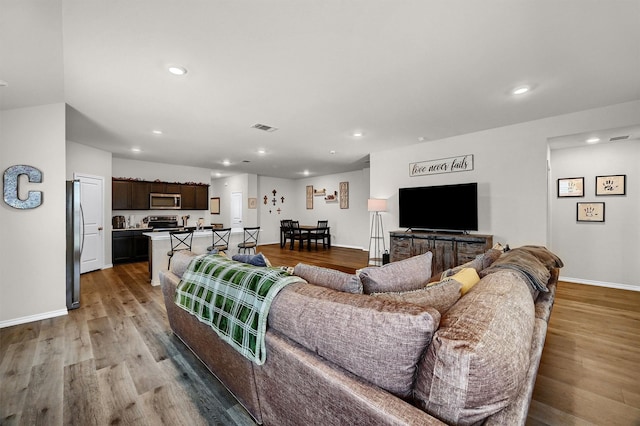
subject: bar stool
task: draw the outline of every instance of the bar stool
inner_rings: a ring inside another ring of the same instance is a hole
[[[193,231],[171,231],[169,232],[171,248],[167,253],[169,257],[168,264],[168,269],[170,268],[170,264],[172,256],[178,251],[183,250],[187,250],[191,251],[192,247]]]

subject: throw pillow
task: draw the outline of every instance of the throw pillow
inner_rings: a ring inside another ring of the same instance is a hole
[[[455,274],[450,277],[450,278],[459,282],[462,283],[461,294],[464,295],[476,284],[481,280],[475,268],[463,268]]]
[[[232,256],[232,260],[261,267],[270,267],[271,265],[267,258],[261,253],[258,253],[254,255],[246,254],[236,254]]]
[[[193,259],[198,255],[188,250],[180,250],[175,252],[171,259],[170,271],[179,277],[182,277],[188,266]]]
[[[349,274],[336,270],[302,263],[298,263],[294,268],[293,274],[298,276],[310,283],[340,291],[351,293],[360,294],[363,292],[363,287],[360,279],[357,275]]]
[[[448,278],[439,282],[431,283],[427,286],[421,289],[403,292],[372,293],[372,296],[379,297],[388,300],[393,300],[406,302],[415,304],[425,307],[432,307],[439,311],[441,315],[447,312],[457,301],[461,296],[462,283],[451,278]]]
[[[428,283],[431,276],[431,270],[432,252],[426,252],[426,253],[406,259],[384,265],[380,267],[367,267],[361,270],[359,276],[362,282],[364,293],[369,294],[376,292],[405,291],[418,289],[424,287]]]
[[[274,298],[268,318],[269,327],[286,336],[316,354],[371,383],[401,397],[406,397],[411,394],[417,365],[439,324],[440,315],[434,308],[423,308],[414,304],[385,300],[367,295],[347,293],[306,283],[288,285]]]
[[[526,283],[519,274],[512,271],[499,271],[485,278],[476,285],[474,290],[458,301],[442,318],[439,328],[419,365],[413,396],[419,407],[448,424],[466,425],[479,424],[487,417],[510,405],[518,395],[530,365],[530,352],[534,329],[534,305]]]

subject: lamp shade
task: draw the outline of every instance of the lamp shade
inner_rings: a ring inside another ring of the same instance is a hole
[[[373,212],[377,212],[386,211],[387,209],[387,200],[385,199],[368,199],[368,211]]]

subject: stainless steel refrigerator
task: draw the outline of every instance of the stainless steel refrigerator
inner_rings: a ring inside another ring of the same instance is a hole
[[[82,209],[80,199],[80,180],[66,181],[66,301],[67,309],[75,309],[80,307],[80,262],[83,242],[84,226],[82,215]]]

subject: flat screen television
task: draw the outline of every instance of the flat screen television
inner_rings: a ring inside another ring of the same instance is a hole
[[[477,231],[478,227],[477,183],[466,183],[460,184],[405,188],[399,188],[399,226],[403,228],[458,232]]]

